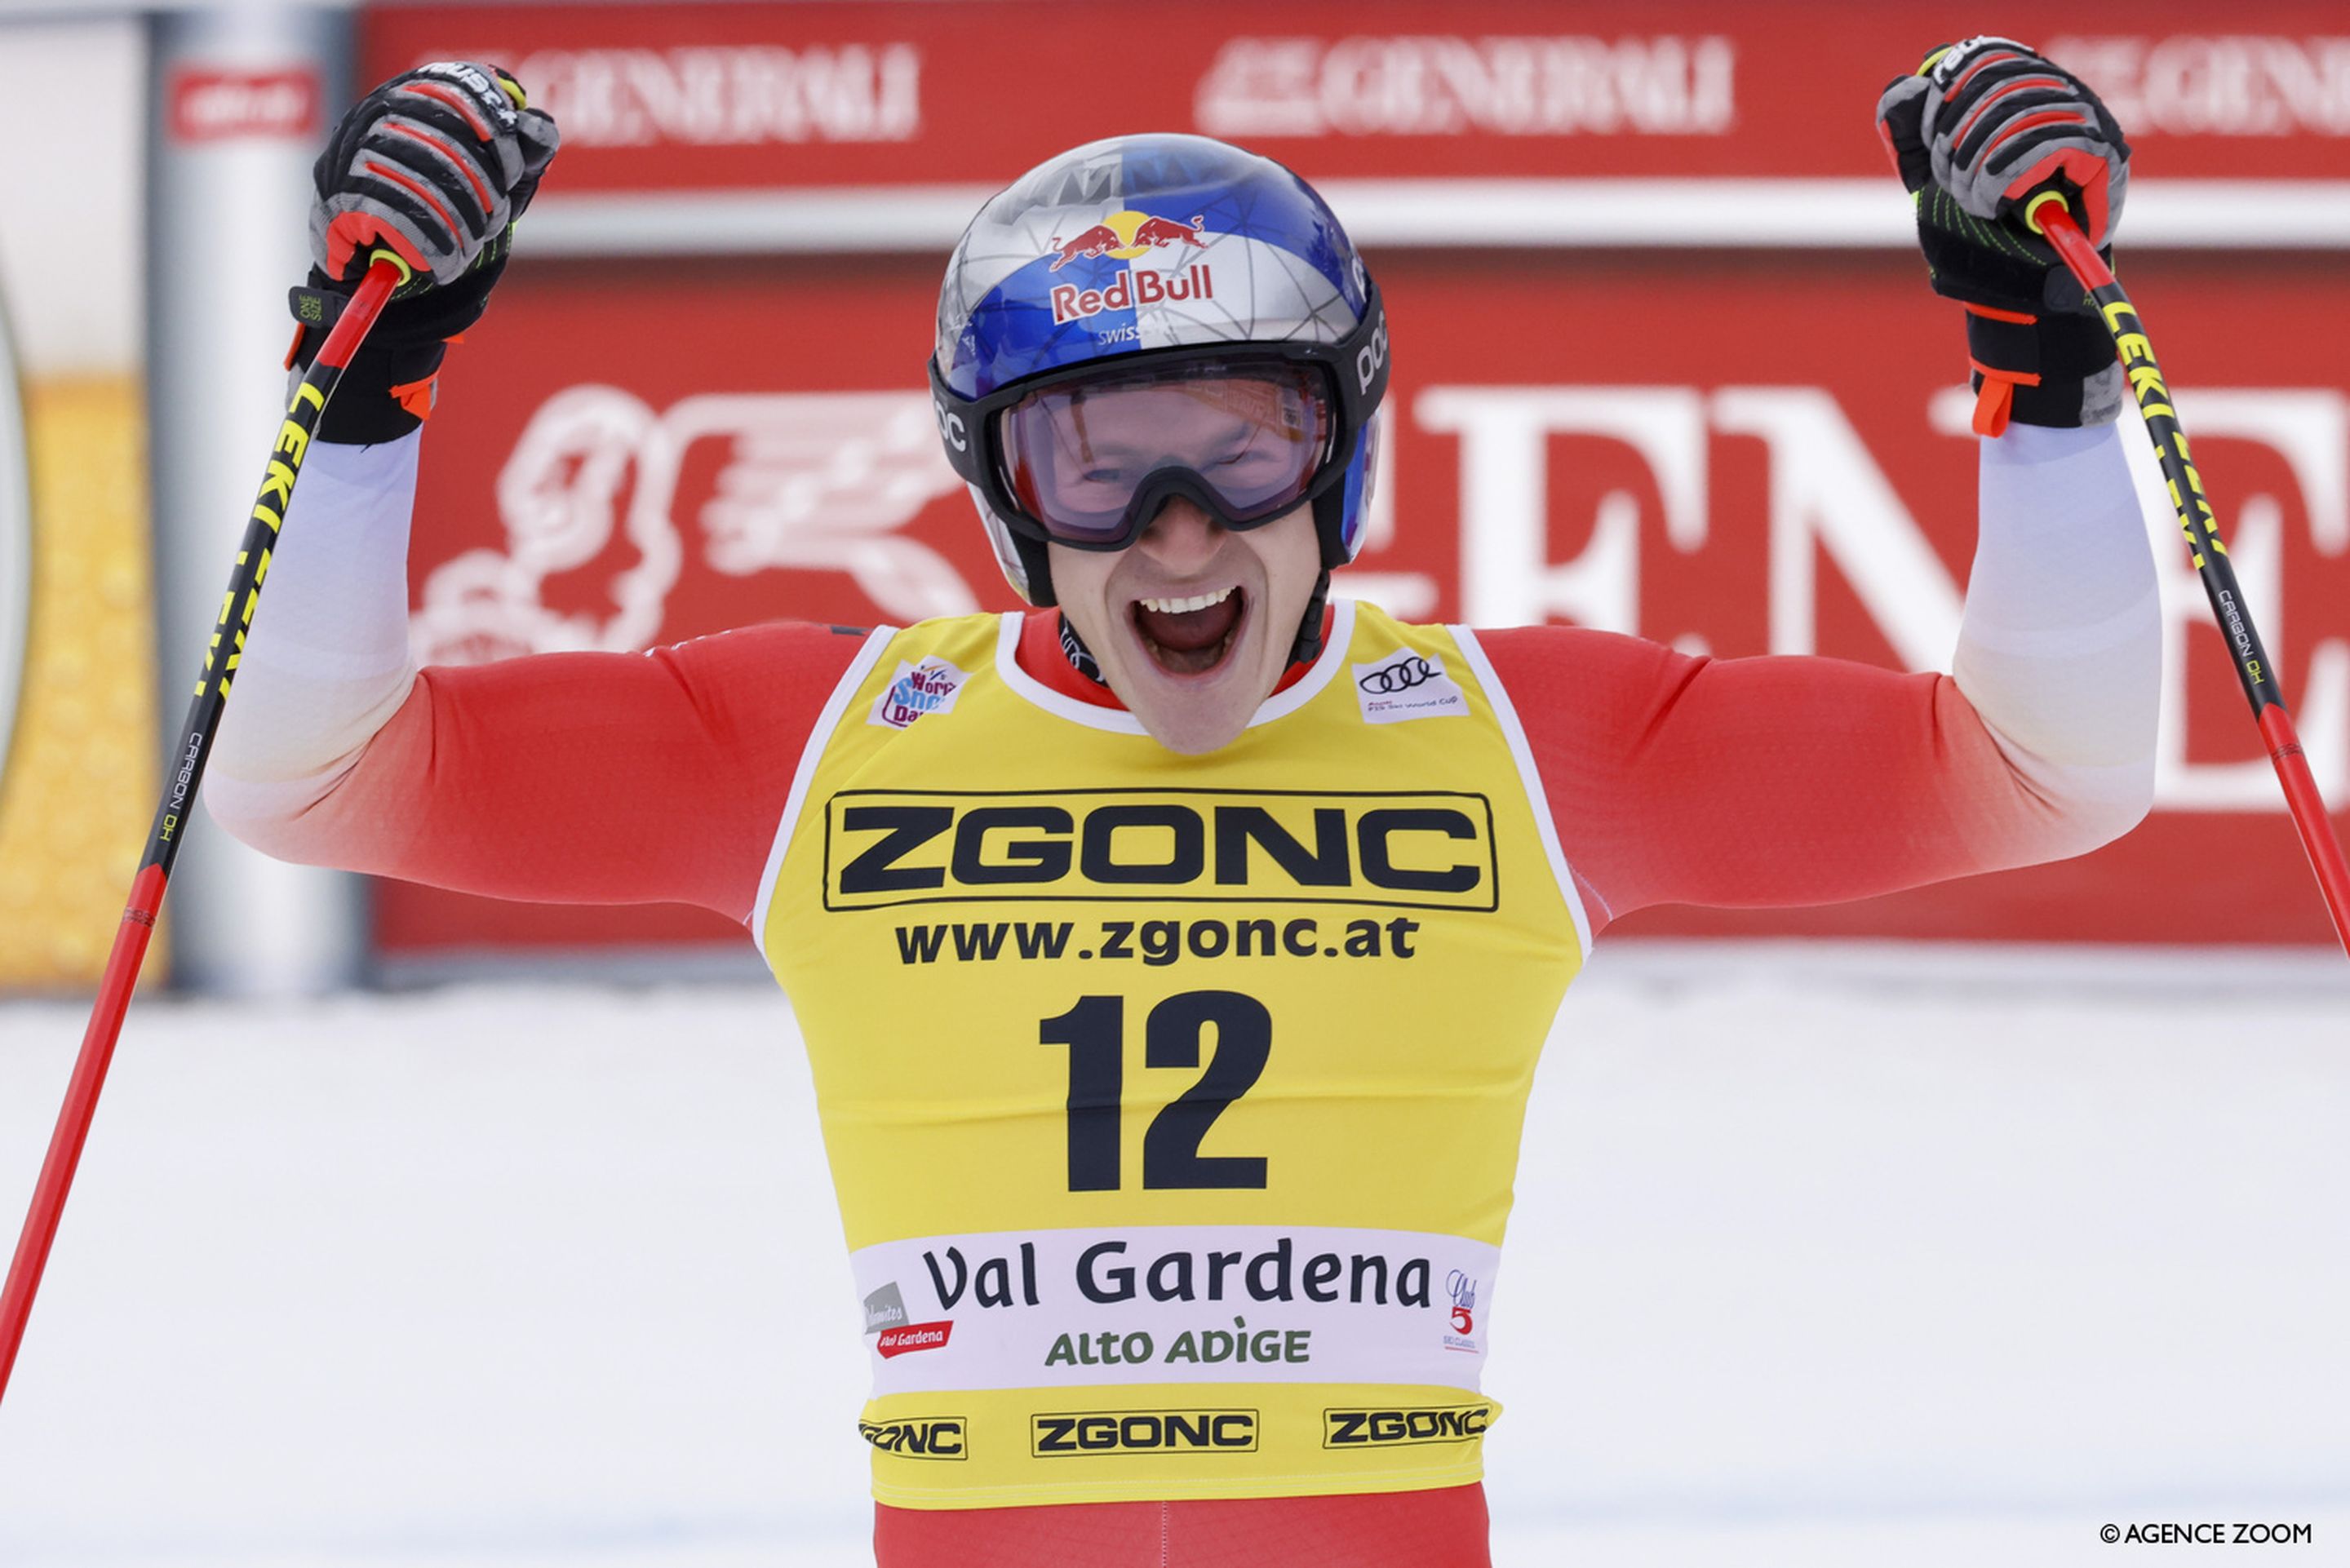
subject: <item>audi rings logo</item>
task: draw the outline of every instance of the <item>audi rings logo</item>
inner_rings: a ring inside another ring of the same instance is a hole
[[[1466,695],[1447,671],[1440,657],[1405,649],[1372,662],[1351,666],[1362,715],[1367,722],[1383,723],[1433,717],[1465,715],[1469,710]]]
[[[1358,677],[1357,684],[1360,690],[1377,695],[1391,695],[1409,691],[1442,676],[1441,667],[1422,656],[1407,656],[1380,666],[1375,666]]]
[[[29,623],[28,598],[32,563],[29,487],[24,421],[13,344],[7,335],[5,309],[0,309],[0,781],[5,783],[25,668]]]

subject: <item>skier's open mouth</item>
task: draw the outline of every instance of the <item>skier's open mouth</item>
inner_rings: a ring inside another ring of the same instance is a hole
[[[1246,618],[1247,597],[1237,586],[1189,596],[1135,600],[1131,607],[1132,620],[1145,649],[1163,670],[1180,676],[1198,676],[1218,670],[1236,642]]]

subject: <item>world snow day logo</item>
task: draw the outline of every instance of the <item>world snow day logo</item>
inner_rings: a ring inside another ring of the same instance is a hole
[[[951,711],[969,674],[938,656],[925,656],[917,665],[900,661],[889,686],[878,699],[868,723],[878,726],[903,730],[923,716]]]

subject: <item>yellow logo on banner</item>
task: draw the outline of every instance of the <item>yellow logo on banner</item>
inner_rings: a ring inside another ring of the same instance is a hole
[[[22,409],[17,401],[19,382],[5,311],[0,311],[0,792],[5,792],[10,750],[24,671],[32,569],[30,498]]]
[[[157,791],[152,614],[140,384],[129,375],[19,380],[0,358],[0,686],[14,720],[0,728],[0,990],[88,987],[98,978],[111,943]],[[22,412],[13,405],[17,385],[26,387]]]

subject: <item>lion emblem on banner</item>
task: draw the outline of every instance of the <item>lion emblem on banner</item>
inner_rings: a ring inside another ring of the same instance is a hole
[[[692,396],[660,412],[628,390],[584,384],[562,390],[537,410],[499,473],[495,493],[506,545],[462,553],[427,573],[411,628],[423,663],[473,663],[535,651],[642,649],[660,638],[668,598],[682,569],[688,527],[699,532],[704,565],[729,576],[782,568],[845,572],[888,618],[902,623],[978,609],[974,590],[945,556],[901,530],[929,504],[962,487],[942,457],[929,401],[920,393],[787,393]],[[619,539],[636,557],[608,580],[608,610],[565,611],[546,603],[547,579],[595,562]],[[689,518],[680,516],[680,482],[690,449],[711,440],[726,445],[709,495]]]

